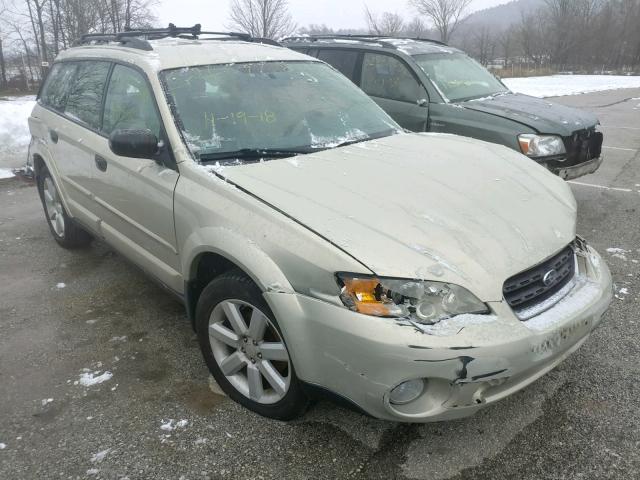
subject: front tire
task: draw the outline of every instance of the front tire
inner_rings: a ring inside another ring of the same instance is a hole
[[[284,421],[296,418],[306,410],[308,401],[296,376],[292,362],[274,316],[263,297],[259,288],[241,270],[233,270],[214,279],[203,291],[199,298],[196,313],[196,329],[202,353],[211,373],[222,390],[234,401],[263,416]]]
[[[75,223],[68,215],[62,203],[60,194],[47,167],[43,166],[40,171],[37,178],[37,186],[44,210],[47,222],[53,237],[60,246],[67,249],[72,249],[84,247],[90,244],[92,240],[92,236]]]

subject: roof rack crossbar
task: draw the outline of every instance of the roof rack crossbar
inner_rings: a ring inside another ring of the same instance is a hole
[[[214,35],[228,38],[206,38],[206,40],[227,39],[239,39],[243,41],[261,43],[279,46],[281,45],[273,40],[258,38],[253,38],[250,34],[237,32],[202,31],[201,24],[197,24],[192,27],[177,27],[171,22],[168,27],[164,28],[137,29],[135,30],[128,29],[122,32],[112,34],[96,33],[84,34],[73,45],[102,44],[112,42],[120,43],[125,46],[143,50],[151,50],[153,49],[148,40],[154,40],[171,37],[172,38],[198,39],[202,35]]]
[[[398,37],[379,35],[372,34],[368,35],[362,34],[319,34],[317,35],[297,36],[293,36],[282,39],[282,41],[310,41],[338,39],[350,39],[356,41],[360,41],[368,43],[377,43],[383,46],[391,48],[397,48],[397,46],[385,40],[402,39],[433,43],[444,46],[448,44],[437,40],[422,38]]]

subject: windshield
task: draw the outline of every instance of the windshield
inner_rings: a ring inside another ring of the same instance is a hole
[[[266,152],[305,153],[394,134],[401,131],[399,126],[382,110],[350,81],[323,63],[315,62],[259,62],[251,63],[200,66],[163,71],[161,75],[173,111],[186,143],[193,155],[201,160],[225,158],[224,154],[229,152],[229,158],[242,158],[238,153],[252,151]]]
[[[508,92],[507,88],[487,70],[473,59],[462,53],[438,53],[417,55],[413,57],[418,64],[444,96],[450,101],[455,102],[471,100]]]

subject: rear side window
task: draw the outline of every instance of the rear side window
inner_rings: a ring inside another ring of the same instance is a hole
[[[74,120],[78,120],[92,128],[97,130],[100,128],[101,110],[104,91],[108,73],[110,66],[110,62],[90,61],[78,61],[74,80],[68,93],[64,110],[65,114]]]
[[[326,49],[319,51],[318,56],[319,59],[326,62],[331,65],[352,81],[355,81],[355,74],[359,52],[348,50]]]
[[[399,59],[389,55],[370,53],[365,53],[362,70],[362,75],[361,88],[368,94],[375,97],[414,103],[421,99],[426,98],[426,92],[423,86],[419,83],[405,64]]]
[[[144,76],[134,69],[120,65],[115,65],[106,94],[103,127],[103,132],[109,135],[114,131],[120,129],[148,129],[160,139],[161,123],[155,106],[154,97]]]
[[[40,97],[40,102],[49,107],[59,111],[63,111],[65,106],[67,96],[69,92],[75,72],[77,67],[76,63],[65,62],[54,64],[48,75]]]

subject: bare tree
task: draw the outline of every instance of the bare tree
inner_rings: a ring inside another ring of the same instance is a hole
[[[440,36],[441,40],[446,43],[449,42],[452,35],[465,16],[467,9],[473,0],[409,0],[409,3],[415,7],[419,13],[429,18],[433,23]]]
[[[230,17],[229,22],[229,28],[240,30],[250,34],[255,37],[277,39],[289,35],[295,31],[296,26],[288,10],[288,0],[232,0]]]
[[[402,17],[396,13],[385,12],[380,16],[371,12],[367,6],[365,6],[365,16],[369,29],[369,33],[377,35],[392,36],[396,36],[402,33],[404,29],[404,21]]]
[[[414,17],[405,27],[405,34],[410,37],[417,38],[428,38],[429,30],[423,20],[418,17]]]

